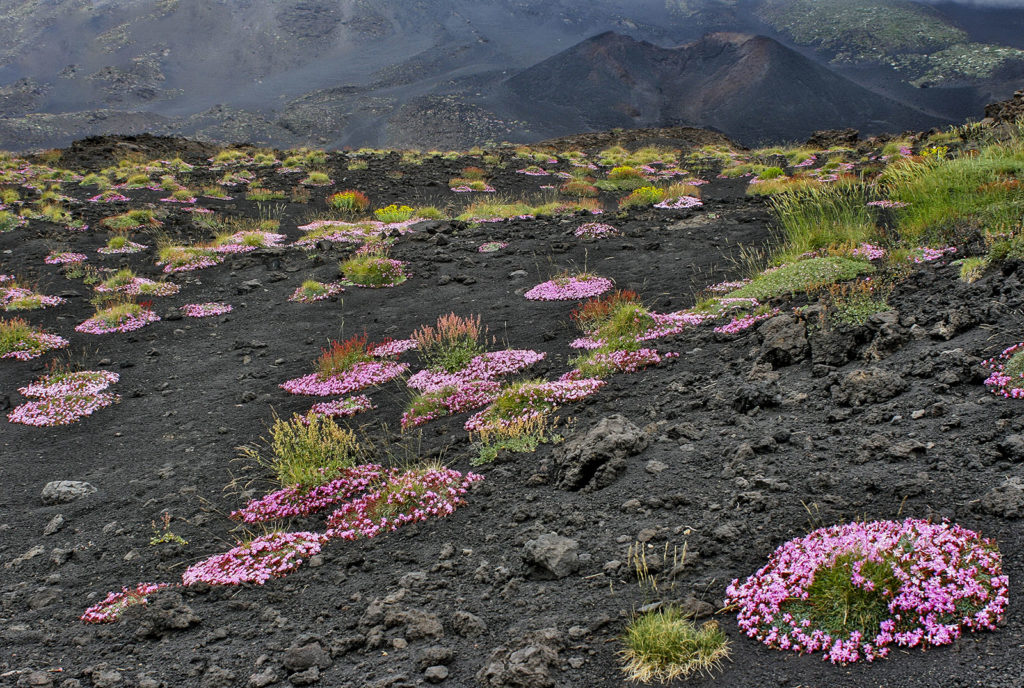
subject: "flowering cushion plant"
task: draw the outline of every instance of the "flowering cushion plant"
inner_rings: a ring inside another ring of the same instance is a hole
[[[537,285],[523,295],[529,300],[547,301],[564,300],[578,300],[596,296],[612,288],[613,284],[610,279],[589,275],[579,275],[573,276],[559,277]]]
[[[808,652],[823,651],[825,659],[842,664],[887,656],[892,645],[908,647],[950,644],[966,630],[994,629],[1004,616],[1008,598],[1008,578],[1002,573],[1001,556],[994,542],[954,524],[908,519],[901,522],[887,521],[847,524],[820,529],[778,547],[764,567],[741,584],[735,579],[727,589],[727,603],[739,606],[739,628],[771,647]]]
[[[186,304],[182,308],[183,314],[188,317],[198,318],[215,316],[225,314],[230,312],[234,309],[230,304],[215,302],[210,302],[206,303]]]
[[[377,464],[365,464],[338,470],[337,477],[307,490],[297,486],[286,487],[250,501],[243,509],[232,512],[231,517],[247,523],[255,523],[273,520],[280,520],[311,515],[329,506],[349,499],[364,492],[383,475],[384,469]]]
[[[183,574],[182,579],[185,586],[203,582],[212,585],[237,585],[243,583],[262,585],[272,578],[282,576],[300,566],[304,558],[317,554],[328,537],[322,534],[309,532],[273,532],[239,544],[227,552],[213,556],[189,567]]]
[[[110,592],[104,600],[86,610],[79,619],[85,623],[114,623],[126,609],[132,606],[146,604],[148,600],[147,596],[163,588],[169,587],[168,583],[141,583],[132,588],[124,587],[121,592]]]
[[[388,361],[358,362],[345,371],[334,375],[324,376],[319,373],[315,373],[281,383],[280,387],[291,394],[322,396],[342,395],[386,382],[404,373],[408,368],[407,364]]]
[[[1008,398],[1024,398],[1024,341],[1007,348],[999,356],[983,361],[982,365],[992,371],[984,383],[993,393]]]

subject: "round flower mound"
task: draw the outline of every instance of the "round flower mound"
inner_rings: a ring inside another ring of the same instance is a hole
[[[70,424],[103,408],[110,405],[120,398],[116,395],[105,393],[94,394],[73,394],[62,396],[45,397],[37,401],[33,401],[17,406],[6,416],[10,422],[39,427]]]
[[[610,225],[602,223],[586,223],[579,226],[574,232],[575,237],[592,238],[600,238],[612,236],[616,236],[620,234],[619,230]]]
[[[242,543],[225,553],[213,556],[190,567],[183,574],[183,584],[188,585],[205,582],[211,585],[235,585],[246,583],[262,585],[271,578],[283,576],[300,566],[304,558],[317,554],[327,538],[323,534],[308,532],[275,532],[255,538],[247,543]]]
[[[776,315],[781,311],[777,307],[768,312],[759,314],[748,314],[738,318],[734,317],[729,323],[714,328],[714,332],[722,334],[736,334],[750,328],[758,322],[772,317]]]
[[[26,397],[43,398],[49,398],[73,395],[89,395],[101,392],[119,381],[119,375],[113,372],[105,371],[77,371],[79,372],[61,373],[46,375],[26,387],[19,388],[19,393]]]
[[[147,603],[149,594],[171,585],[166,583],[141,583],[132,588],[124,587],[121,592],[110,592],[104,600],[86,610],[79,619],[85,623],[111,623],[117,621],[121,614],[129,607]]]
[[[696,197],[684,195],[674,199],[667,199],[654,204],[654,207],[662,209],[686,209],[703,207],[702,201]]]
[[[355,396],[329,402],[315,404],[310,408],[310,413],[318,415],[323,415],[331,418],[344,417],[350,417],[360,412],[377,408],[366,395],[357,395]]]
[[[122,246],[115,248],[106,246],[98,248],[97,252],[103,255],[108,255],[131,254],[137,253],[148,248],[148,246],[146,245],[130,241],[126,241]]]
[[[138,313],[128,313],[116,323],[108,322],[98,315],[90,318],[76,326],[75,330],[81,333],[93,334],[122,333],[137,330],[153,322],[159,321],[160,317],[153,311],[143,309]]]
[[[344,292],[344,287],[338,282],[326,283],[317,282],[316,286],[310,285],[303,285],[297,288],[289,298],[289,301],[301,303],[312,303],[325,300]]]
[[[418,372],[408,379],[407,386],[422,392],[432,392],[448,387],[458,387],[472,381],[487,381],[522,370],[544,359],[547,354],[530,350],[519,350],[511,349],[493,352],[486,352],[474,357],[465,368],[454,373],[426,369]]]
[[[414,339],[406,339],[402,340],[397,340],[387,341],[377,346],[368,352],[373,357],[383,358],[400,355],[410,350],[418,348],[418,342]]]
[[[613,284],[610,279],[592,276],[557,278],[537,285],[523,295],[529,300],[545,301],[568,300],[579,300],[597,296],[611,289]]]
[[[215,316],[225,314],[232,311],[233,307],[229,304],[217,302],[210,302],[198,304],[187,304],[182,307],[183,314],[189,317],[198,318]]]
[[[232,512],[231,517],[247,523],[255,523],[273,520],[280,520],[311,515],[333,504],[342,502],[364,492],[381,477],[384,468],[375,464],[366,464],[340,470],[340,476],[322,485],[306,490],[296,486],[284,488],[270,493],[259,499],[250,501],[243,509]]]
[[[322,377],[317,373],[286,381],[279,386],[290,394],[320,396],[330,396],[346,394],[389,381],[408,370],[408,364],[387,361],[380,362],[358,362],[341,375]]]
[[[88,260],[88,256],[82,253],[68,252],[52,252],[44,258],[44,263],[50,265],[58,265],[74,263],[80,263]]]
[[[993,393],[1008,398],[1024,398],[1024,341],[1005,349],[999,356],[983,361],[982,365],[994,372],[983,382]]]
[[[508,242],[492,241],[480,245],[477,250],[481,253],[489,253],[498,251],[509,246]]]
[[[376,489],[351,502],[346,503],[329,518],[327,536],[353,540],[363,537],[371,538],[384,532],[393,531],[406,524],[449,515],[460,505],[466,503],[462,496],[473,483],[482,480],[483,476],[471,473],[463,475],[457,471],[442,468],[438,469],[401,471],[390,468],[383,483]]]
[[[2,354],[0,358],[11,358],[23,361],[34,359],[53,349],[68,347],[69,341],[59,336],[38,331],[31,331],[20,341],[15,343],[12,350]]]
[[[891,644],[908,647],[950,644],[965,631],[992,630],[1003,620],[1008,600],[1008,578],[1002,573],[1001,556],[994,542],[957,525],[910,518],[902,522],[886,521],[847,524],[820,529],[780,546],[766,565],[741,585],[736,579],[727,589],[727,603],[739,606],[738,625],[751,636],[774,648],[804,652],[823,651],[825,659],[839,664],[888,656]]]
[[[606,383],[598,378],[580,378],[577,371],[571,371],[557,381],[524,384],[514,391],[514,395],[520,409],[516,415],[510,415],[499,412],[494,403],[467,419],[463,428],[469,432],[486,433],[516,426],[539,418],[553,411],[563,404],[580,400],[594,394]]]
[[[679,353],[671,352],[660,354],[656,349],[642,348],[634,351],[624,350],[619,350],[606,353],[600,352],[593,354],[590,360],[591,365],[607,367],[615,371],[623,373],[632,373],[649,366],[658,364],[665,360],[678,357]]]

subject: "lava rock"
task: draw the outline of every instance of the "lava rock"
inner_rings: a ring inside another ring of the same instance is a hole
[[[319,642],[315,641],[298,646],[291,647],[285,652],[282,663],[285,668],[293,672],[302,671],[314,666],[325,668],[331,666],[332,662],[329,654],[325,652],[323,648]]]
[[[537,577],[559,579],[563,578],[575,572],[579,565],[578,544],[575,540],[561,536],[554,532],[550,532],[526,542],[523,553],[523,560],[534,569],[534,573]]]
[[[762,344],[759,360],[769,363],[775,369],[796,363],[807,357],[809,350],[806,327],[804,323],[793,316],[788,314],[782,314],[768,320],[762,324],[758,330],[758,334],[761,338]]]
[[[1015,475],[1007,479],[1000,485],[987,492],[980,500],[979,507],[984,512],[1004,518],[1024,518],[1024,479]]]
[[[554,454],[558,487],[568,490],[598,490],[611,484],[626,470],[626,458],[640,453],[648,446],[648,439],[640,429],[621,414],[605,417],[585,433],[579,433],[564,443]]]
[[[487,625],[480,617],[466,611],[461,610],[454,613],[452,620],[452,626],[456,634],[463,637],[470,638],[480,635],[487,632]]]
[[[172,590],[163,590],[150,596],[148,604],[130,607],[124,614],[123,618],[126,622],[134,618],[139,622],[134,635],[139,638],[163,638],[177,631],[185,630],[202,622],[201,618],[185,603],[182,594]]]
[[[515,650],[506,646],[501,646],[494,649],[485,664],[476,675],[477,681],[484,686],[494,688],[550,688],[556,684],[553,674],[559,667],[559,652],[565,645],[560,633],[553,627],[525,635]]]
[[[880,368],[868,368],[853,371],[846,375],[838,386],[833,386],[831,391],[833,399],[840,404],[851,406],[859,406],[887,400],[899,395],[907,389],[908,384],[899,374]]]
[[[44,505],[52,505],[69,503],[88,496],[97,491],[96,487],[87,482],[79,481],[62,480],[60,481],[52,481],[46,484],[41,493],[41,500]]]

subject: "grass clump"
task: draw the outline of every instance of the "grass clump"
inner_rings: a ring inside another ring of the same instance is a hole
[[[982,277],[989,264],[988,258],[983,256],[964,258],[960,263],[959,279],[962,281],[969,284],[977,281]]]
[[[325,379],[342,374],[350,370],[357,364],[373,360],[368,351],[368,345],[367,336],[365,334],[351,337],[343,342],[331,341],[329,347],[323,350],[316,363],[317,371],[320,378]]]
[[[866,185],[859,182],[838,182],[832,185],[813,187],[803,191],[779,195],[771,200],[770,205],[778,219],[778,224],[785,247],[779,261],[795,258],[804,253],[820,249],[845,245],[856,246],[874,239],[878,231],[867,206],[868,192]]]
[[[354,432],[341,427],[328,417],[314,414],[304,417],[296,414],[290,420],[276,419],[270,429],[265,451],[250,447],[242,448],[243,454],[272,472],[276,481],[282,486],[308,490],[328,482],[336,476],[340,470],[354,466],[361,449]]]
[[[246,199],[254,201],[260,201],[283,200],[287,198],[287,194],[283,191],[276,191],[261,187],[256,187],[246,193]]]
[[[728,638],[715,621],[710,621],[699,627],[676,607],[671,606],[634,617],[627,627],[622,641],[625,647],[622,654],[626,662],[623,671],[631,681],[647,683],[654,681],[663,683],[701,673],[709,674],[720,668],[721,662],[729,656],[729,645]]]
[[[751,282],[738,289],[727,294],[727,298],[751,298],[763,301],[782,296],[804,292],[820,287],[855,278],[860,275],[873,272],[874,268],[868,261],[839,256],[828,256],[807,259],[781,265],[756,275]]]
[[[619,201],[619,209],[625,209],[639,207],[648,207],[660,202],[665,199],[666,193],[664,190],[653,186],[641,186],[624,198]]]
[[[34,336],[38,331],[23,318],[16,317],[8,319],[0,319],[0,357],[4,357],[15,352],[24,350],[26,345],[34,341]]]
[[[872,315],[892,310],[887,300],[891,286],[877,284],[869,278],[848,283],[829,285],[825,301],[827,317],[832,325],[839,324],[857,326],[865,324]]]
[[[101,221],[101,225],[114,231],[126,231],[146,227],[159,227],[160,223],[155,217],[154,211],[146,209],[134,209],[125,213],[105,218]]]
[[[472,359],[485,351],[482,342],[486,329],[482,328],[480,316],[460,317],[452,312],[438,318],[435,326],[423,325],[412,333],[411,338],[416,340],[421,358],[431,369],[448,371],[454,373],[466,367]]]

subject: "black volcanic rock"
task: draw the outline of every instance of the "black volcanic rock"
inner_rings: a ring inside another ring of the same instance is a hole
[[[919,128],[936,120],[921,112],[874,93],[817,64],[772,39],[748,34],[716,33],[677,48],[663,48],[610,31],[594,37],[508,79],[505,84],[515,115],[549,127],[554,134],[569,130],[678,125],[711,126],[744,143],[804,138],[819,129],[853,127],[866,132]]]

